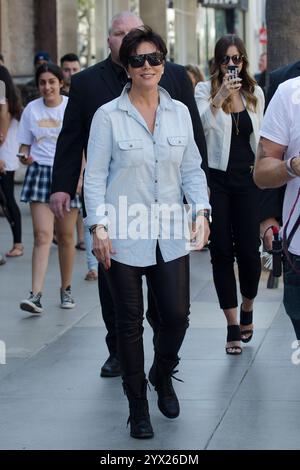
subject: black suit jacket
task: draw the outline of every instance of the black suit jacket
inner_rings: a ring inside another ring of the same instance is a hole
[[[277,89],[280,84],[287,80],[300,76],[300,61],[293,63],[281,68],[277,69],[273,71],[269,74],[269,83],[267,95],[267,105],[268,105]]]
[[[266,219],[271,217],[275,217],[280,223],[282,219],[282,209],[285,190],[286,186],[282,187],[277,189],[268,189],[263,191],[261,199],[261,212],[260,216],[262,221]],[[293,63],[281,68],[275,70],[269,74],[269,85],[267,93],[266,105],[268,105],[280,84],[287,80],[300,76],[300,61]]]
[[[87,147],[91,123],[95,112],[99,107],[116,98],[121,94],[123,87],[113,67],[110,57],[105,60],[73,76],[72,79],[68,104],[66,108],[62,129],[58,139],[54,162],[52,184],[52,193],[60,191],[69,193],[72,199],[74,197],[76,190],[81,168],[82,153]],[[201,122],[190,81],[183,66],[166,62],[164,74],[159,84],[168,91],[172,98],[183,102],[189,109],[191,115],[194,131],[195,139],[202,158],[202,167],[208,179],[208,169],[206,143]]]

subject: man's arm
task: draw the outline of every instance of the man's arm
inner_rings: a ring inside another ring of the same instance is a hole
[[[269,188],[278,188],[284,185],[292,178],[288,175],[283,157],[287,147],[271,141],[271,140],[261,137],[259,142],[256,159],[254,170],[254,180],[258,187],[262,189]]]
[[[265,138],[261,138],[259,144],[254,171],[254,180],[259,187],[264,188],[276,187],[278,188],[284,186],[292,177],[288,174],[285,161],[283,161],[283,156],[286,150],[286,146],[275,143]],[[282,205],[284,193],[278,190],[268,190],[263,192],[263,200],[261,203],[261,223],[260,228],[261,236],[265,236],[264,242],[267,249],[271,249],[272,245],[272,233],[270,230],[266,233],[267,229],[272,225],[278,225],[279,213],[279,205],[282,210]],[[300,177],[300,157],[296,156],[293,160],[292,165],[292,170]]]
[[[285,192],[280,189],[264,189],[276,186],[278,187],[284,185],[288,176],[284,166],[283,157],[286,147],[275,143],[265,138],[261,138],[259,143],[254,170],[254,180],[257,185],[264,190],[261,195],[260,204],[260,234],[264,241],[264,245],[268,250],[272,249],[272,231],[267,229],[274,225],[278,226],[281,219],[283,196]],[[274,175],[272,169],[275,170]]]
[[[72,199],[74,198],[81,170],[82,156],[83,149],[85,145],[87,136],[86,135],[83,118],[83,112],[81,104],[82,100],[82,92],[84,85],[78,77],[74,77],[72,80],[69,98],[64,117],[63,126],[57,142],[56,150],[53,169],[52,186],[51,190],[52,194],[59,192],[68,193]]]

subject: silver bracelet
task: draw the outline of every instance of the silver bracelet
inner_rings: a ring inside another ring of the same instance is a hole
[[[291,164],[294,159],[298,157],[295,156],[290,158],[286,160],[285,161],[285,167],[287,172],[289,176],[293,178],[298,176],[293,169]]]

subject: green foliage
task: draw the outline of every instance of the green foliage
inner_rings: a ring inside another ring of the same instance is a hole
[[[80,20],[87,17],[89,13],[89,11],[95,7],[95,0],[77,0],[78,4],[78,14],[79,20]]]

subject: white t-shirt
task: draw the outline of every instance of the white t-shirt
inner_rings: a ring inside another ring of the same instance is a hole
[[[16,155],[19,148],[17,135],[18,133],[19,122],[14,118],[11,121],[6,137],[3,143],[0,147],[0,159],[5,161],[5,171],[15,171],[19,166],[19,161]]]
[[[62,96],[62,101],[60,105],[55,107],[49,107],[44,104],[43,98],[39,98],[29,103],[24,110],[20,122],[18,134],[18,140],[19,144],[25,144],[31,146],[30,154],[36,162],[42,165],[52,166],[53,164],[57,140],[62,127],[63,118],[68,99],[66,96]]]
[[[268,107],[264,118],[260,134],[264,137],[274,142],[287,147],[284,159],[286,160],[293,156],[300,156],[300,76],[283,83],[279,86]],[[298,192],[300,188],[300,177],[295,177],[287,183],[284,199],[283,210],[283,223],[286,223],[292,208],[296,200]],[[289,251],[294,254],[300,255],[300,226],[296,232],[289,247]],[[287,234],[288,234],[300,213],[300,197],[289,224]]]

